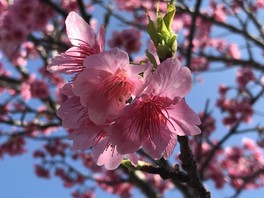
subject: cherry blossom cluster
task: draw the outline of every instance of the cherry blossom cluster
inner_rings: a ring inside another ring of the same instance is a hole
[[[236,81],[238,85],[236,92],[238,92],[237,96],[236,96],[232,98],[228,98],[229,96],[228,92],[234,91],[234,88],[225,86],[226,85],[220,85],[219,88],[220,97],[217,101],[217,105],[223,113],[228,113],[226,114],[228,115],[223,118],[223,122],[226,126],[230,126],[234,125],[234,124],[242,121],[245,122],[251,122],[252,120],[253,113],[254,111],[252,105],[254,100],[255,100],[250,90],[248,87],[250,83],[256,83],[257,85],[257,81],[255,75],[250,68],[242,68],[237,71],[236,77]],[[242,92],[243,94],[238,94]]]
[[[263,153],[261,149],[252,139],[248,138],[242,138],[242,146],[237,146],[227,147],[223,149],[218,150],[215,154],[213,158],[204,170],[204,179],[212,179],[215,183],[215,188],[223,188],[225,184],[229,183],[232,186],[237,189],[243,188],[250,189],[258,188],[263,186],[263,174],[261,177],[257,177],[257,173],[260,173],[264,171],[264,162]],[[200,171],[204,163],[214,146],[217,142],[213,145],[204,142],[200,145],[196,142],[192,142],[194,147],[194,151],[197,158],[198,168]],[[256,174],[256,175],[252,175],[252,172]]]
[[[75,75],[72,81],[68,83],[61,89],[61,93],[67,97],[58,110],[58,115],[62,120],[62,125],[70,130],[70,137],[73,141],[73,148],[81,150],[92,148],[93,156],[98,165],[104,165],[108,169],[116,169],[125,155],[135,164],[136,160],[135,152],[142,148],[152,159],[169,158],[173,151],[177,141],[177,135],[183,136],[188,135],[196,135],[200,133],[200,129],[196,126],[200,124],[199,116],[187,105],[184,98],[191,88],[192,84],[192,79],[190,70],[186,67],[181,67],[180,62],[176,59],[170,58],[158,65],[156,69],[150,64],[142,64],[136,65],[129,62],[128,54],[124,51],[117,48],[106,51],[104,49],[104,29],[101,27],[97,36],[88,24],[79,16],[75,12],[71,12],[66,19],[67,34],[73,46],[65,52],[52,59],[50,64],[47,69],[52,72],[74,73]]]
[[[111,48],[113,48],[117,47],[127,52],[128,54],[137,52],[141,49],[141,45],[142,45],[139,39],[141,37],[141,33],[139,30],[133,29],[126,29],[120,32],[114,31],[112,34],[112,38],[108,43]]]
[[[14,0],[10,6],[8,2],[3,1],[1,4],[0,10],[0,48],[5,54],[5,55],[11,59],[14,57],[19,50],[21,44],[27,40],[27,36],[34,31],[43,31],[45,28],[49,18],[53,16],[53,11],[50,7],[38,0]],[[35,11],[38,10],[38,12]]]
[[[264,160],[262,150],[252,139],[247,138],[243,138],[242,142],[244,147],[232,146],[234,147],[228,147],[225,149],[224,158],[225,160],[222,161],[222,165],[225,169],[230,178],[230,182],[233,187],[237,189],[241,188],[252,189],[258,188],[263,186],[263,182],[264,176],[260,174],[260,177],[255,177],[257,176],[252,175],[252,172],[257,173],[263,171],[264,165]]]

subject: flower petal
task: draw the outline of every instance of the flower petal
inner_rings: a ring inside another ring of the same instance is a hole
[[[80,55],[77,51],[77,47],[72,47],[69,49],[64,53],[58,55],[51,59],[51,63],[47,66],[47,70],[51,73],[59,72],[62,73],[69,74],[76,73],[82,71],[84,67],[76,62],[76,58],[72,57],[75,56],[80,56]]]
[[[110,101],[106,101],[105,96],[96,94],[93,94],[94,97],[90,98],[89,103],[89,107],[88,111],[90,119],[95,123],[99,125],[102,125],[109,119],[113,116],[116,115],[124,108],[125,104],[124,105],[120,104],[113,100],[109,102]]]
[[[176,124],[175,126],[174,124],[174,127],[176,130],[177,135],[183,136],[190,135],[197,135],[201,133],[201,132],[200,128],[195,125],[192,125],[187,122],[184,120],[174,120]]]
[[[179,99],[176,104],[168,110],[169,116],[177,120],[182,120],[189,121],[187,122],[194,125],[198,125],[201,124],[200,118],[199,117],[188,105],[185,100],[186,99]]]
[[[95,144],[95,140],[94,137],[95,137],[97,133],[94,131],[89,131],[88,129],[82,128],[84,129],[79,129],[75,131],[70,133],[69,135],[69,139],[73,140],[73,150],[81,150],[83,151],[90,148]]]
[[[85,58],[84,62],[84,66],[87,68],[91,68],[103,70],[111,73],[115,73],[118,68],[125,68],[125,66],[129,65],[129,58],[126,52],[123,51],[117,48],[115,48],[113,49],[108,51],[100,52],[102,53],[92,55]]]
[[[138,133],[135,125],[133,125],[133,121],[132,116],[134,112],[134,109],[137,108],[135,103],[132,103],[124,109],[121,115],[116,119],[112,125],[110,125],[110,131],[109,138],[111,143],[116,146],[118,153],[123,154],[128,154],[136,152],[141,146],[142,142],[141,144],[140,134]]]
[[[70,12],[65,22],[66,26],[66,30],[69,38],[73,46],[79,46],[80,43],[85,42],[91,46],[91,47],[94,46],[96,40],[95,39],[95,35],[92,28],[75,12],[74,11]]]
[[[99,31],[96,38],[97,42],[97,43],[98,50],[96,50],[100,52],[104,51],[105,43],[105,30],[103,26],[100,26]]]
[[[109,73],[101,70],[93,69],[84,69],[83,71],[78,74],[76,78],[73,82],[74,87],[73,88],[73,92],[76,96],[80,96],[80,100],[82,105],[87,106],[89,102],[90,99],[94,97],[93,95],[96,94],[98,86],[103,80],[109,76]]]
[[[201,133],[201,130],[196,125],[202,124],[199,117],[187,104],[184,99],[180,99],[173,107],[168,110],[168,112],[170,116],[171,124],[167,124],[171,131],[175,130],[177,134],[182,136],[187,135],[196,135]]]
[[[85,119],[85,115],[87,115],[87,108],[83,107],[80,102],[80,98],[75,96],[74,96],[65,101],[59,108],[57,111],[57,115],[62,119],[62,126],[66,128],[69,128],[74,129],[80,127],[80,123],[82,119]]]
[[[183,97],[191,90],[192,84],[192,78],[190,70],[186,67],[180,67],[180,62],[176,59],[174,59],[170,58],[160,64],[155,72],[152,77],[152,80],[149,84],[146,93],[152,93],[155,95],[165,96],[170,98],[172,99],[175,97]]]
[[[177,142],[177,134],[172,132],[168,129],[164,129],[160,131],[160,134],[156,134],[153,138],[146,139],[142,146],[145,152],[149,155],[154,159],[157,160],[164,156],[165,159],[169,158],[173,151]]]
[[[107,170],[113,170],[117,168],[120,164],[124,156],[117,153],[116,149],[110,146],[107,149],[108,143],[108,138],[105,138],[105,139],[99,142],[95,147],[92,154],[93,154],[93,157],[96,162],[98,166],[100,166],[104,165]]]

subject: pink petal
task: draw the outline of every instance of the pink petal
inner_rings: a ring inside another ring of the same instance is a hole
[[[77,46],[84,41],[84,42],[88,43],[91,47],[95,44],[95,35],[92,29],[77,13],[72,11],[73,12],[70,12],[65,22],[66,26],[66,30],[69,38],[72,44],[72,45]]]
[[[90,68],[102,70],[109,72],[114,74],[118,68],[123,68],[129,64],[129,58],[126,52],[123,51],[117,48],[114,48],[114,49],[89,56],[84,60],[84,65],[86,68]]]
[[[59,72],[63,73],[68,74],[76,73],[83,70],[83,66],[79,64],[76,63],[76,58],[72,57],[73,56],[80,56],[80,54],[76,52],[77,50],[77,48],[76,47],[72,47],[69,49],[64,53],[58,55],[51,59],[51,63],[47,66],[47,70],[52,73]]]
[[[134,166],[137,166],[138,164],[138,158],[136,154],[137,153],[134,153],[126,155],[128,156],[128,158]]]
[[[73,83],[74,86],[73,91],[75,95],[80,96],[80,100],[82,105],[87,106],[89,102],[90,99],[93,98],[93,95],[96,94],[98,88],[98,84],[100,84],[103,80],[109,76],[109,73],[104,71],[93,69],[84,69],[83,71],[79,73]]]
[[[120,164],[124,156],[117,153],[116,149],[110,146],[108,148],[108,138],[105,138],[105,139],[99,142],[94,149],[92,155],[93,153],[93,157],[97,164],[97,165],[101,166],[104,165],[107,170],[112,170],[117,168]]]
[[[73,89],[72,91],[73,87],[72,83],[66,83],[60,90],[59,88],[60,93],[67,96],[74,96],[73,93]]]
[[[78,128],[78,132],[73,132],[69,134],[69,139],[73,140],[73,149],[76,150],[81,150],[83,151],[94,146],[95,142],[94,143],[94,138],[96,135],[97,134],[93,131],[91,131],[91,132],[86,129],[84,129],[81,131],[80,132]]]
[[[70,129],[78,128],[82,119],[85,119],[85,116],[83,115],[87,115],[87,108],[83,107],[80,102],[80,98],[75,96],[74,96],[65,101],[59,108],[57,112],[57,114],[62,120],[62,126],[66,128],[72,128]]]
[[[133,109],[135,105],[131,103],[115,121],[111,126],[110,124],[110,131],[109,138],[111,143],[116,146],[118,153],[123,154],[128,154],[136,152],[141,146],[141,142],[140,135],[135,127],[132,123],[133,123],[132,114],[133,116]]]
[[[167,125],[172,131],[174,130],[177,134],[178,135],[184,136],[185,135],[196,135],[201,133],[201,130],[196,125],[202,124],[199,117],[187,104],[184,99],[182,99],[178,101],[178,102],[175,106],[168,110],[168,112],[170,116],[171,124],[170,123]]]
[[[160,131],[160,134],[157,134],[153,137],[145,140],[142,147],[143,147],[144,151],[154,159],[157,160],[164,156],[166,159],[169,158],[173,151],[177,142],[177,134],[167,129],[164,129]]]
[[[174,127],[176,130],[177,135],[183,136],[190,135],[197,135],[201,133],[201,132],[200,128],[195,125],[192,125],[183,120],[175,120],[176,125],[175,123]]]
[[[195,125],[200,125],[201,123],[199,116],[189,107],[185,100],[186,99],[180,99],[172,108],[168,110],[169,116],[177,120],[184,120],[189,123]]]
[[[176,59],[174,59],[170,58],[160,64],[155,72],[152,77],[152,81],[150,82],[146,92],[148,93],[150,92],[156,95],[164,96],[168,97],[172,99],[175,97],[183,97],[191,90],[192,84],[192,78],[190,70],[186,67],[180,67],[180,62]]]
[[[100,26],[99,32],[98,32],[96,40],[97,40],[98,50],[96,50],[100,52],[104,51],[105,41],[105,30],[103,26]]]
[[[90,119],[95,123],[99,125],[103,125],[106,121],[107,119],[113,115],[117,115],[122,109],[125,105],[126,104],[122,105],[113,100],[111,101],[107,101],[103,95],[98,95],[96,92],[91,99],[90,97],[89,104],[89,109],[88,111]]]

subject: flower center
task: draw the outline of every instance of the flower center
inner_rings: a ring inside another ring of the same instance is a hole
[[[169,115],[166,109],[167,105],[165,100],[163,99],[165,98],[156,97],[152,97],[145,95],[142,96],[143,101],[141,101],[136,111],[135,110],[134,118],[130,127],[130,130],[133,126],[136,130],[136,132],[140,134],[141,139],[149,135],[151,139],[157,134],[161,135],[160,130],[161,132],[162,128],[166,126],[168,121],[172,126]]]
[[[133,90],[133,86],[131,82],[128,80],[126,72],[122,69],[118,69],[116,73],[115,74],[110,76],[104,80],[101,90],[101,94],[105,96],[107,100],[116,100],[119,104],[119,102],[123,103],[130,98],[131,94]]]

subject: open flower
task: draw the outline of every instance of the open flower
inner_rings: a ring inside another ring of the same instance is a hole
[[[195,135],[201,133],[200,129],[196,125],[200,125],[200,120],[197,114],[188,106],[183,98],[190,90],[192,85],[192,79],[190,70],[186,67],[180,67],[180,63],[175,59],[168,59],[161,64],[160,64],[150,80],[149,84],[140,96],[136,97],[134,101],[129,105],[127,105],[121,113],[114,121],[110,128],[110,140],[113,145],[115,145],[118,153],[123,154],[133,153],[142,147],[146,153],[150,155],[154,159],[158,159],[162,157],[168,158],[173,151],[177,141],[177,135],[183,136],[186,135]]]
[[[80,97],[80,101],[83,106],[88,107],[88,113],[91,120],[98,125],[102,124],[113,115],[117,115],[125,106],[127,101],[132,95],[136,95],[143,86],[143,78],[138,74],[144,70],[146,66],[137,66],[129,64],[129,59],[127,53],[116,48],[115,49],[90,56],[86,58],[84,62],[85,68],[82,72],[79,73],[73,82],[74,87],[73,92],[75,95]]]
[[[90,55],[99,53],[104,50],[105,40],[105,32],[103,27],[100,28],[97,37],[93,30],[77,13],[72,11],[67,17],[65,22],[66,26],[67,34],[73,47],[72,47],[65,52],[53,58],[52,58],[51,62],[48,66],[48,70],[51,72],[72,73],[76,73],[81,71],[84,69],[83,62],[86,57]]]

